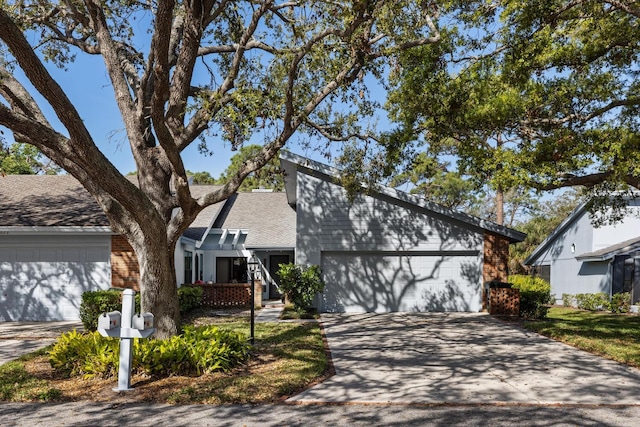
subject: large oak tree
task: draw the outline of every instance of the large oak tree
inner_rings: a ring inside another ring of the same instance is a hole
[[[436,11],[431,2],[372,0],[332,1],[218,0],[178,1],[60,0],[0,1],[0,125],[11,131],[16,142],[30,143],[80,181],[106,213],[114,231],[126,237],[136,252],[141,270],[142,308],[154,313],[159,337],[166,337],[178,333],[179,318],[173,257],[176,241],[203,208],[227,198],[237,190],[245,177],[266,165],[294,134],[302,132],[336,142],[361,133],[355,118],[360,106],[371,112],[366,84],[368,72],[380,77],[389,58],[406,49],[438,41],[439,36],[434,22]],[[72,68],[74,55],[101,55],[137,167],[137,186],[124,177],[103,154],[77,108],[48,70],[52,64]],[[218,190],[198,198],[191,194],[182,154],[191,144],[197,144],[204,153],[223,141],[237,147],[258,134],[264,142],[262,149],[249,159]],[[13,67],[20,67],[30,84],[15,78]],[[50,107],[61,127],[45,114]]]
[[[465,7],[463,2],[449,12],[448,21],[457,23],[443,35],[444,42],[435,46],[425,46],[401,58],[389,106],[395,120],[408,130],[422,136],[430,153],[456,156],[460,171],[490,184],[498,191],[523,185],[540,191],[572,186],[585,186],[608,203],[611,192],[629,186],[640,189],[640,3],[636,1],[566,0],[497,0],[478,7]]]

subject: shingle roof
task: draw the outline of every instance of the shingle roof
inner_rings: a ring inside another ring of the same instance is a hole
[[[270,247],[275,248],[294,248],[296,241],[296,211],[288,204],[286,192],[252,192],[250,193],[239,193],[230,199],[224,213],[220,216],[214,225],[215,228],[232,229],[245,229],[249,231],[245,243],[245,247],[252,248]]]
[[[0,178],[0,226],[55,227],[84,227],[109,226],[108,219],[88,191],[73,177],[68,175],[45,176],[33,175],[8,175]]]
[[[506,237],[513,243],[524,241],[526,234],[510,228],[460,212],[401,191],[382,185],[377,185],[371,192],[403,203],[411,208],[457,221],[470,226]],[[285,175],[285,186],[288,197],[288,202],[292,205],[297,204],[297,181],[296,172],[300,172],[323,179],[333,181],[341,176],[341,171],[335,168],[290,152],[282,151],[280,155],[281,165]]]
[[[640,236],[620,243],[600,249],[600,250],[582,254],[577,256],[576,259],[586,261],[590,260],[597,261],[601,261],[608,260],[619,254],[623,254],[640,249]]]

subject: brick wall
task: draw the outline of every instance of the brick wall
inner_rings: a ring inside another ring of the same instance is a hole
[[[234,307],[250,307],[251,301],[251,287],[250,283],[217,283],[213,284],[199,284],[203,289],[203,305],[217,308]],[[262,283],[259,281],[255,281],[255,295],[254,306],[259,308],[262,304]]]
[[[485,233],[484,238],[483,277],[482,305],[484,310],[489,308],[489,295],[487,291],[486,284],[491,281],[507,282],[508,278],[508,265],[509,243],[508,238],[489,233]]]
[[[111,269],[112,277],[111,286],[119,288],[129,288],[139,292],[139,265],[133,249],[124,237],[119,235],[113,235],[111,241]]]
[[[505,282],[508,280],[509,241],[506,237],[494,235],[496,234],[485,233],[484,244],[483,279],[484,282],[494,281]]]
[[[489,313],[493,315],[514,316],[519,316],[520,299],[519,289],[503,288],[492,288],[490,290]]]

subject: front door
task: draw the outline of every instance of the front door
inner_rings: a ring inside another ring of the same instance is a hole
[[[280,264],[286,264],[290,262],[290,258],[289,255],[270,255],[269,271],[275,282],[279,284],[280,282],[280,277],[278,273]],[[269,295],[270,299],[282,298],[280,293],[274,283],[270,283]]]

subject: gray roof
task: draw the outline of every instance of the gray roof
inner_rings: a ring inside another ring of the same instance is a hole
[[[8,175],[0,178],[0,226],[17,227],[86,227],[109,226],[109,222],[106,216],[93,198],[88,192],[74,177],[67,175]]]
[[[214,224],[214,228],[227,229],[244,229],[248,231],[245,247],[250,248],[294,248],[296,243],[296,211],[288,204],[286,192],[252,192],[250,193],[238,193],[229,199],[222,214],[218,218]]]
[[[587,261],[602,261],[609,260],[618,255],[626,254],[633,251],[636,251],[640,249],[640,236],[620,243],[595,251],[576,256],[576,260]]]
[[[217,217],[224,206],[226,201],[222,201],[207,207],[202,211],[183,234],[183,236],[196,241],[202,240],[214,221]],[[193,197],[196,198],[200,197],[221,187],[222,186],[208,185],[191,185],[190,190]]]
[[[465,224],[469,226],[507,237],[511,243],[525,240],[526,234],[510,228],[460,212],[389,187],[378,185],[373,189],[372,194],[377,194],[391,199],[418,210]],[[296,172],[300,171],[304,173],[334,182],[342,174],[338,169],[289,152],[283,151],[280,156],[282,168],[285,176],[285,186],[290,204],[294,206],[297,201],[297,185]]]
[[[109,227],[109,221],[95,200],[88,192],[72,175],[9,175],[0,179],[0,227]],[[184,233],[184,237],[197,241],[204,239],[217,220],[216,228],[245,229],[249,231],[245,246],[250,247],[294,248],[296,239],[296,214],[294,209],[289,206],[285,193],[256,192],[236,194],[229,199],[205,208]],[[220,186],[202,185],[191,185],[190,189],[193,197],[197,198],[218,188]]]

